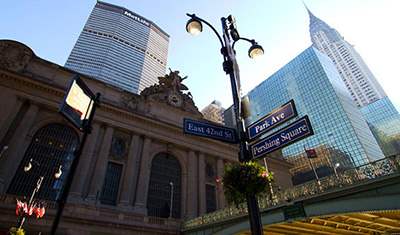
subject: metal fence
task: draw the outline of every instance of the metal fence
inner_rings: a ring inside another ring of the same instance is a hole
[[[283,205],[290,201],[306,199],[325,193],[331,192],[339,189],[343,187],[361,184],[367,181],[394,174],[400,173],[400,155],[395,155],[353,168],[344,170],[338,172],[338,175],[333,174],[315,181],[311,181],[280,191],[274,192],[274,195],[261,195],[258,199],[260,211],[276,206]],[[233,206],[222,209],[184,222],[183,227],[184,230],[200,226],[229,220],[247,215],[247,208],[246,204],[243,204],[238,207]]]

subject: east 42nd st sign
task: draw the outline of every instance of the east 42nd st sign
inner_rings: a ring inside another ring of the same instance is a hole
[[[237,143],[236,132],[234,129],[203,122],[198,121],[186,118],[184,120],[184,133],[199,136],[210,138],[230,143]]]

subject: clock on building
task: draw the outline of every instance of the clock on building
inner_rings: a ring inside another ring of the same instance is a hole
[[[176,107],[181,107],[183,102],[182,100],[182,96],[181,95],[174,92],[173,92],[168,95],[168,103]]]

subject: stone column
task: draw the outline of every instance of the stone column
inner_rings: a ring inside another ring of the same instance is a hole
[[[134,211],[141,214],[147,215],[147,199],[151,167],[150,155],[151,145],[152,142],[150,138],[146,137],[145,137],[144,141],[140,167],[139,173],[138,182],[136,193],[136,198],[134,206]]]
[[[205,157],[203,153],[199,153],[198,162],[198,183],[199,207],[199,216],[205,214],[206,212],[206,201],[205,182]]]
[[[137,180],[135,176],[137,172],[137,166],[140,155],[139,156],[140,152],[138,152],[138,149],[140,149],[140,137],[137,135],[133,135],[130,144],[127,162],[124,173],[121,194],[119,204],[121,206],[130,206],[135,193],[135,188]]]
[[[222,178],[224,174],[224,164],[223,159],[219,158],[217,160],[217,176],[220,180],[221,181],[217,182],[217,191],[218,199],[217,197],[218,203],[218,209],[224,208],[226,204],[225,202],[224,191],[223,192]]]
[[[100,195],[102,185],[103,185],[105,175],[107,167],[108,158],[109,154],[114,130],[112,126],[107,126],[106,129],[103,139],[102,143],[97,159],[95,167],[94,172],[90,186],[88,198],[90,200],[94,200],[96,199],[96,195]]]
[[[198,214],[198,194],[197,173],[197,165],[198,159],[194,151],[190,150],[187,155],[188,165],[187,170],[188,168],[187,177],[187,197],[188,201],[187,206],[187,218],[193,218],[197,216]]]
[[[7,151],[3,153],[1,161],[0,172],[0,192],[3,193],[6,191],[24,155],[26,148],[29,143],[24,144],[30,129],[33,125],[37,115],[39,111],[39,107],[35,104],[31,104],[19,125],[16,129],[9,143],[9,147]]]
[[[81,199],[84,189],[85,182],[87,182],[90,178],[88,173],[90,164],[94,159],[94,155],[96,144],[99,138],[98,139],[100,129],[100,125],[97,123],[92,124],[92,132],[88,135],[88,139],[84,147],[82,154],[80,158],[79,164],[72,183],[70,197],[77,199]]]
[[[17,97],[16,99],[15,97],[15,104],[11,107],[7,106],[8,108],[8,110],[2,110],[2,118],[0,118],[0,141],[2,141],[12,123],[14,119],[15,119],[23,104],[23,100],[22,99]],[[0,146],[1,148],[4,146]]]

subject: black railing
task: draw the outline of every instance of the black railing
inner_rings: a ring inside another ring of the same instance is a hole
[[[317,181],[311,181],[280,191],[274,192],[274,195],[268,195],[260,196],[258,200],[261,211],[270,208],[270,207],[282,205],[295,200],[300,200],[314,197],[320,194],[336,190],[342,187],[356,185],[371,180],[398,173],[400,173],[400,154],[382,159],[353,168],[344,170],[339,172],[338,177],[334,174],[320,179],[320,183]],[[247,206],[244,204],[237,207],[231,206],[184,222],[183,226],[184,230],[200,226],[228,220],[246,215],[247,213]]]

